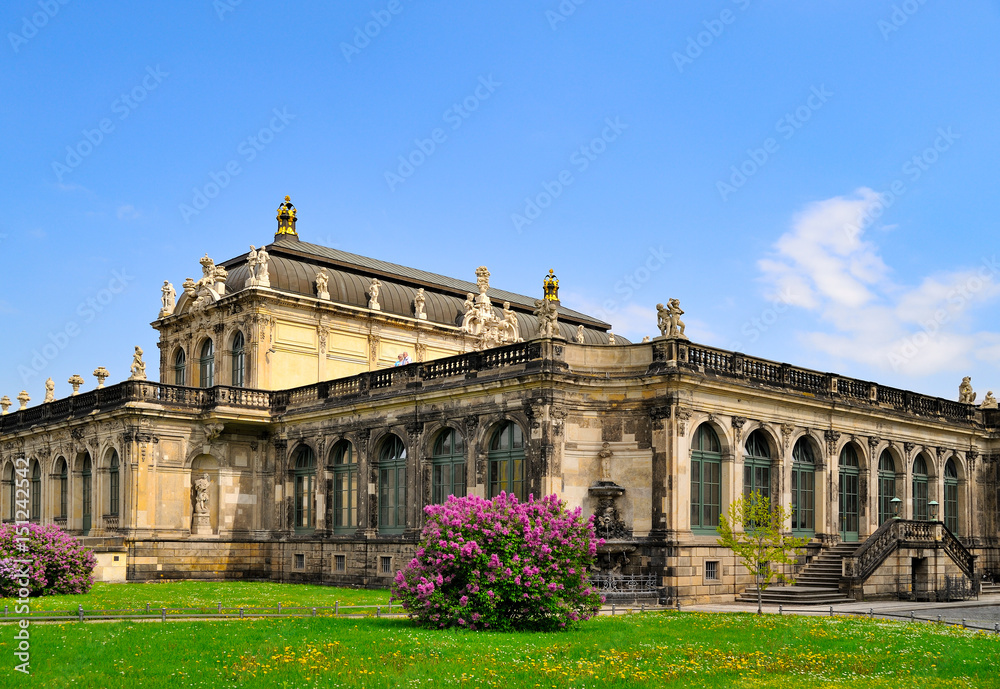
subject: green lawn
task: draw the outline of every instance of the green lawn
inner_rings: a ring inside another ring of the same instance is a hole
[[[214,622],[140,622],[37,624],[31,626],[32,687],[395,687],[399,686],[538,687],[822,687],[1000,687],[1000,636],[963,631],[953,627],[859,619],[671,612],[597,618],[569,632],[546,634],[507,634],[422,630],[401,619],[275,619]],[[30,686],[7,661],[0,670],[0,686]],[[10,659],[15,626],[0,624],[0,655]]]
[[[375,605],[388,603],[390,595],[388,590],[350,589],[316,585],[234,581],[220,582],[183,581],[179,582],[127,583],[118,584],[95,582],[89,594],[79,595],[47,596],[30,599],[31,611],[54,610],[76,610],[79,604],[86,610],[109,609],[144,609],[148,602],[151,608],[200,608],[213,611],[220,601],[224,607],[274,607],[280,602],[283,607],[298,606],[332,606],[338,601],[343,605]],[[7,605],[14,609],[14,599],[0,599],[0,607]]]

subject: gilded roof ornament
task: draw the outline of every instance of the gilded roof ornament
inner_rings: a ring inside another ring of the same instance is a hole
[[[544,299],[551,301],[558,301],[558,293],[559,281],[551,268],[543,281],[544,293]]]
[[[296,226],[297,217],[296,216],[296,210],[290,200],[290,196],[286,195],[283,203],[278,206],[277,213],[278,229],[275,236],[288,235],[297,237]]]

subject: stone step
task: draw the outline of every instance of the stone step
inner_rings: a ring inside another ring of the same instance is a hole
[[[761,601],[771,604],[794,605],[808,605],[833,604],[853,601],[840,593],[837,588],[795,586],[780,586],[766,588],[761,595]],[[749,587],[738,596],[736,601],[753,603],[758,601],[755,587]]]
[[[981,593],[986,594],[1000,594],[1000,583],[996,583],[982,582]]]

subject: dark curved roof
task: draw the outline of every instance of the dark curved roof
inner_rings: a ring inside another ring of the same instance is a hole
[[[330,274],[328,286],[331,301],[361,308],[367,308],[371,277],[377,277],[381,282],[379,303],[384,313],[413,317],[413,299],[419,287],[425,290],[425,309],[429,321],[455,326],[460,325],[465,311],[464,305],[467,293],[479,294],[476,284],[298,241],[283,235],[267,248],[269,255],[269,277],[271,290],[316,297],[315,276],[321,266]],[[578,325],[585,325],[584,336],[586,344],[606,344],[609,324],[581,313],[559,306],[559,331],[568,340],[574,340]],[[509,301],[517,316],[522,338],[531,339],[537,329],[537,319],[532,315],[535,298],[491,288],[488,293],[493,303],[495,313],[500,317],[502,304]],[[243,290],[247,278],[246,253],[221,264],[228,269],[227,294]],[[616,336],[616,344],[630,344],[626,339]]]

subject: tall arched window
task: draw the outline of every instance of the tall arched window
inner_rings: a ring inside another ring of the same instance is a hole
[[[4,467],[3,484],[3,489],[7,496],[7,508],[6,512],[3,516],[5,521],[15,521],[16,503],[16,483],[13,463],[9,463]]]
[[[183,349],[178,349],[175,356],[173,368],[174,372],[174,383],[179,386],[185,386],[187,381],[186,374],[186,356]]]
[[[793,532],[804,535],[815,533],[815,458],[812,446],[806,438],[802,437],[797,440],[793,448],[793,456],[791,490],[792,526]]]
[[[944,522],[946,527],[956,535],[959,531],[959,512],[958,489],[958,475],[956,466],[953,459],[949,459],[945,465],[944,478]]]
[[[333,498],[333,528],[336,533],[347,533],[353,531],[357,526],[357,513],[358,467],[353,452],[353,445],[347,440],[341,440],[332,449],[332,466],[334,493]]]
[[[214,346],[213,341],[209,339],[202,345],[199,363],[199,386],[205,388],[214,386]]]
[[[760,430],[755,430],[748,437],[745,444],[744,469],[744,495],[748,497],[755,492],[759,492],[762,497],[770,498],[771,474],[771,460],[770,449],[765,434]]]
[[[112,455],[109,464],[109,488],[108,503],[109,509],[108,514],[114,516],[119,516],[120,476],[120,465],[117,451],[112,450]]]
[[[879,521],[880,525],[893,518],[894,513],[892,500],[896,497],[896,476],[894,460],[888,450],[883,450],[879,458],[878,471],[878,491]]]
[[[81,477],[82,499],[81,503],[82,507],[82,527],[83,535],[88,535],[92,525],[92,463],[88,453],[84,458]]]
[[[313,451],[308,445],[302,445],[297,452],[294,467],[294,529],[298,532],[305,532],[314,529],[313,498],[313,492],[316,470],[315,456]]]
[[[30,520],[38,523],[41,519],[41,468],[37,460],[33,460],[31,464],[30,485]]]
[[[708,423],[700,425],[694,434],[691,456],[691,530],[714,533],[718,525],[721,508],[721,446],[717,435]]]
[[[839,460],[839,517],[841,538],[847,542],[855,542],[859,540],[860,513],[860,466],[857,451],[853,445],[849,444],[842,449]]]
[[[489,467],[490,497],[495,497],[504,491],[512,494],[520,501],[525,500],[524,471],[525,458],[523,433],[519,425],[510,420],[500,425],[492,435],[488,455]]]
[[[232,369],[231,384],[235,387],[244,387],[245,383],[245,374],[246,370],[245,361],[245,343],[243,333],[238,331],[233,338],[232,347]]]
[[[57,468],[59,480],[59,493],[58,512],[57,517],[61,519],[66,519],[68,510],[68,467],[65,459],[61,458],[58,463]]]
[[[390,434],[381,444],[378,455],[379,495],[379,521],[378,528],[380,533],[401,533],[406,525],[405,507],[406,471],[406,449],[402,441],[398,436]]]
[[[928,478],[927,467],[923,455],[918,455],[913,464],[913,518],[916,520],[926,520],[929,518],[928,513]]]
[[[432,453],[432,502],[437,504],[444,503],[450,494],[460,498],[466,495],[466,470],[464,440],[462,435],[453,429],[448,428],[439,433],[434,443]]]

